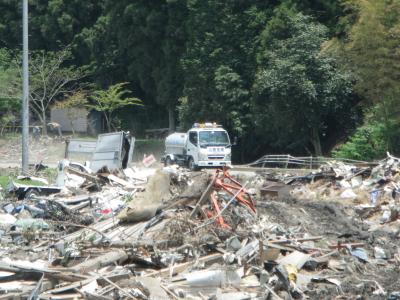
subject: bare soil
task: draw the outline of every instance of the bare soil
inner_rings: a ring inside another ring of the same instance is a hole
[[[30,138],[29,145],[29,162],[32,164],[42,163],[49,166],[56,167],[57,163],[65,157],[65,139],[73,137],[65,136],[62,138],[51,136],[46,137],[41,137],[38,141]],[[18,133],[0,138],[0,167],[16,167],[20,166],[22,158],[21,136]],[[164,152],[164,144],[162,140],[137,140],[133,156],[133,162],[139,162],[143,159],[144,155],[148,155],[153,154],[158,161],[159,161]],[[70,154],[70,160],[82,163],[91,158],[91,154]],[[91,137],[84,136],[80,137],[74,137],[81,139],[96,139],[96,137]]]
[[[56,138],[50,137],[46,138],[42,137],[40,140],[36,141],[31,138],[29,142],[29,161],[34,164],[41,162],[49,164],[54,164],[64,157],[65,149],[65,143],[63,139]],[[21,135],[12,135],[0,139],[0,163],[2,166],[7,165],[11,166],[18,165],[21,163],[22,156]]]
[[[269,220],[280,225],[284,228],[299,228],[313,236],[324,236],[320,242],[315,243],[314,247],[327,248],[328,244],[347,243],[366,243],[363,247],[367,252],[371,262],[363,262],[353,256],[349,255],[346,249],[339,250],[345,255],[334,255],[331,259],[344,260],[344,271],[335,271],[327,269],[321,271],[321,275],[332,277],[341,280],[341,290],[334,285],[317,283],[311,285],[311,289],[306,293],[312,299],[386,299],[391,292],[400,290],[399,266],[393,261],[377,261],[373,256],[375,246],[381,247],[390,253],[396,253],[400,244],[396,234],[389,230],[383,230],[369,231],[369,226],[361,221],[353,212],[353,208],[338,202],[296,200],[291,197],[268,199],[259,210],[259,214],[265,214]],[[373,294],[377,287],[374,281],[378,282],[386,292],[386,296]]]

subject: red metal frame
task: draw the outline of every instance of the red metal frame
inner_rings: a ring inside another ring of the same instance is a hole
[[[216,213],[215,215],[217,216],[216,221],[221,227],[228,229],[230,229],[230,225],[226,224],[223,218],[220,214],[221,212],[216,195],[216,192],[214,191],[210,194],[210,198],[213,206]],[[211,217],[213,216],[211,212]]]
[[[256,213],[255,203],[252,198],[250,194],[245,190],[241,184],[230,176],[227,169],[222,170],[218,169],[213,176],[212,183],[215,190],[210,193],[209,197],[211,204],[213,208],[213,211],[210,210],[206,211],[206,216],[209,218],[216,218],[215,222],[222,227],[226,229],[230,229],[230,226],[226,223],[224,219],[221,215],[221,210],[218,201],[217,194],[217,190],[223,190],[233,197],[234,196],[237,201],[248,208],[251,212]]]
[[[256,213],[256,209],[254,201],[250,195],[243,187],[239,182],[232,178],[227,169],[222,170],[218,169],[216,172],[216,179],[214,185],[217,189],[222,189],[232,196],[234,195],[238,202],[249,208],[252,212]]]

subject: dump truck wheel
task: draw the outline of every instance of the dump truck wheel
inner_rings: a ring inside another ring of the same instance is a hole
[[[166,165],[164,166],[169,166],[173,164],[173,163],[170,157],[167,157],[165,160],[164,164]]]
[[[196,166],[192,157],[190,157],[188,162],[188,166],[191,171],[195,171],[197,170],[197,166]]]

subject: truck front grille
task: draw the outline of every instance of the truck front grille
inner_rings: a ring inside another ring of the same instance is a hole
[[[211,160],[223,160],[224,158],[224,156],[208,156],[208,159]]]

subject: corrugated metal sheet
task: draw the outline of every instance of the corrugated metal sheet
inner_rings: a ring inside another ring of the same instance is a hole
[[[61,131],[72,131],[72,126],[76,132],[87,132],[88,126],[88,113],[87,109],[83,108],[73,108],[63,109],[53,108],[50,113],[51,121],[57,123],[61,125]]]

